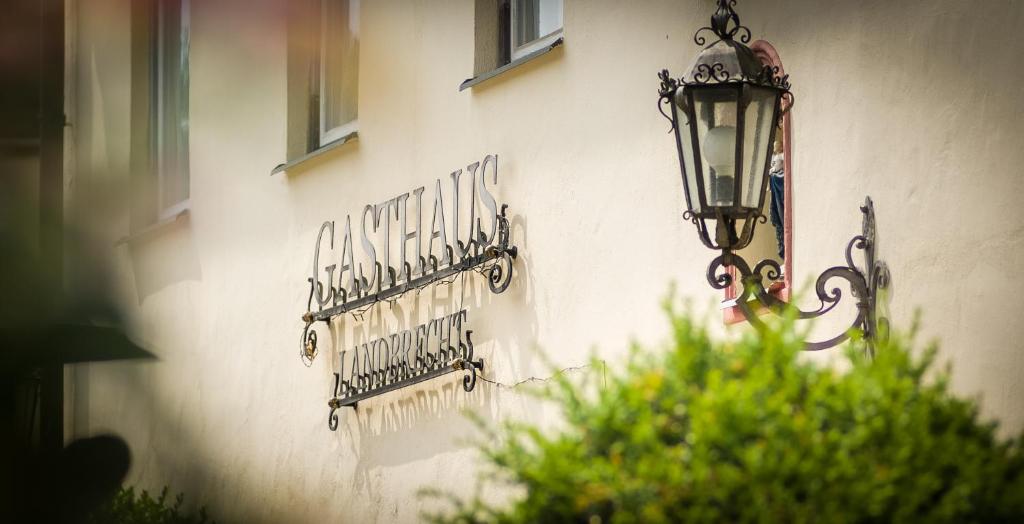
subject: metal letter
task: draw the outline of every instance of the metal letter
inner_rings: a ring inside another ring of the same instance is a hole
[[[415,329],[415,336],[416,340],[415,345],[414,370],[418,371],[426,365],[426,356],[425,352],[427,333],[427,324],[420,324]]]
[[[485,181],[488,163],[493,162],[493,183],[497,183],[498,172],[497,169],[497,155],[487,155],[484,159],[480,168],[479,187],[480,194],[483,206],[489,210],[488,214],[491,222],[489,234],[485,235],[482,228],[480,219],[477,220],[478,237],[482,247],[490,245],[495,238],[497,226],[497,215],[498,211],[496,201],[488,189]]]
[[[377,340],[376,351],[375,355],[377,364],[377,368],[376,368],[379,384],[383,385],[386,381],[388,373],[388,361],[390,353],[390,345],[385,337]]]
[[[376,369],[375,364],[377,349],[377,340],[374,340],[369,343],[368,349],[364,344],[363,367],[363,374],[367,379],[367,388],[374,388],[376,385]]]
[[[461,178],[462,173],[461,169],[451,174],[453,185],[453,210],[454,218],[453,220],[454,252],[459,259],[466,257],[470,252],[474,239],[474,227],[476,223],[475,211],[476,193],[476,171],[481,163],[477,162],[466,167],[470,175],[470,192],[469,201],[470,205],[469,228],[469,234],[465,243],[460,240],[461,234],[459,223],[460,208],[459,203],[459,197],[461,188],[459,179]]]
[[[349,379],[349,383],[354,387],[362,387],[361,380],[360,364],[359,345],[357,344],[353,350],[352,362]]]
[[[466,250],[460,247],[459,234],[459,180],[463,172],[462,168],[450,174],[452,181],[452,217],[453,227],[452,231],[453,239],[453,249],[455,257],[461,260],[466,254]]]
[[[333,292],[333,264],[328,276],[328,281],[325,287],[319,280],[319,255],[323,232],[326,228],[330,230],[330,246],[333,251],[334,237],[334,221],[327,221],[322,224],[318,234],[313,263],[312,285],[314,286],[314,294],[320,309],[331,300]],[[327,292],[325,297],[323,292],[326,287]]]
[[[411,372],[412,367],[409,361],[409,353],[412,348],[413,336],[410,330],[407,329],[402,332],[402,344],[403,352],[401,360],[402,360],[402,364],[407,373]]]
[[[467,253],[471,250],[471,246],[478,240],[476,237],[477,213],[476,209],[477,193],[476,173],[480,163],[475,162],[467,166],[467,170],[470,175],[470,199],[469,236],[465,245]],[[460,234],[457,229],[456,238]]]
[[[437,349],[438,360],[442,362],[447,362],[450,358],[448,350],[450,346],[450,340],[451,328],[450,323],[451,319],[451,315],[446,315],[436,321],[436,331],[438,340]]]
[[[412,280],[413,276],[421,273],[423,268],[420,260],[421,252],[420,239],[422,198],[423,186],[413,191],[417,198],[416,228],[413,233],[408,233],[408,218],[407,201],[409,197],[409,192],[398,197],[398,208],[400,228],[400,265],[399,272],[400,278],[407,282]],[[416,245],[414,262],[410,264],[407,258],[406,249],[409,240],[414,240]]]
[[[376,251],[368,236],[366,229],[366,216],[368,212],[371,213],[371,218],[376,217],[376,206],[368,204],[363,210],[362,219],[362,242],[365,252],[370,260],[371,273],[368,279],[365,277],[361,263],[359,271],[362,282],[360,287],[368,293],[372,288],[376,278],[376,270],[377,264]]]
[[[389,367],[391,371],[392,381],[398,380],[400,376],[401,364],[401,355],[403,338],[402,338],[401,333],[395,333],[390,336],[391,340],[391,351],[389,357]]]
[[[342,350],[339,355],[338,361],[338,365],[336,373],[337,376],[342,383],[345,382],[339,378],[344,376],[344,359],[347,352]],[[333,393],[337,396],[340,395],[340,387]]]
[[[452,323],[457,335],[454,346],[459,357],[465,358],[468,356],[462,352],[463,342],[463,323],[467,318],[467,311],[464,309],[452,316]]]
[[[439,257],[438,267],[450,264],[451,260],[448,254],[445,222],[443,204],[443,197],[439,178],[436,182],[433,217],[432,219],[431,234],[428,243],[428,258],[432,258],[433,243],[435,238],[439,238],[441,243],[441,257]],[[437,223],[440,222],[439,228]]]
[[[345,387],[348,383],[343,379],[341,378],[345,376],[345,354],[348,351],[342,350],[338,357],[338,372],[334,375],[338,377],[339,384],[337,389],[334,393],[335,396],[341,396],[341,390],[345,389]]]
[[[374,229],[376,230],[380,225],[381,214],[383,213],[384,217],[384,235],[383,258],[383,273],[380,277],[383,284],[381,288],[389,288],[394,286],[395,282],[391,280],[392,268],[390,265],[390,236],[391,208],[395,207],[395,219],[398,219],[397,197],[384,202],[375,208],[375,212]]]
[[[346,216],[343,245],[343,250],[341,259],[342,265],[339,274],[339,288],[342,288],[343,275],[348,270],[349,276],[347,285],[346,299],[351,300],[354,296],[356,290],[355,283],[355,278],[356,267],[354,263],[354,253],[350,223],[350,217]]]

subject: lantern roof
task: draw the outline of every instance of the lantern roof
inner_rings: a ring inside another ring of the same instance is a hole
[[[786,90],[789,88],[788,76],[779,76],[778,69],[765,65],[747,45],[751,38],[750,30],[741,24],[738,16],[733,8],[734,0],[719,0],[717,9],[711,18],[711,25],[698,30],[694,36],[694,41],[699,45],[706,45],[707,39],[701,34],[708,30],[718,38],[699,53],[686,75],[679,79],[679,85],[697,85],[713,83],[746,83]]]
[[[684,85],[714,83],[737,82],[749,82],[760,83],[765,67],[760,60],[748,46],[731,39],[721,39],[705,48],[696,58],[689,71],[681,80]]]

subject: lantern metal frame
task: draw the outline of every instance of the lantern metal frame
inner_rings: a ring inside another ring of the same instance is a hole
[[[767,155],[757,172],[747,172],[744,163],[744,134],[746,130],[746,112],[755,88],[776,93],[770,122],[780,122],[796,101],[789,89],[788,75],[780,75],[780,68],[763,64],[746,44],[750,41],[750,30],[741,25],[733,6],[736,0],[719,0],[717,10],[712,16],[710,26],[699,29],[694,36],[695,44],[704,45],[708,40],[701,34],[711,30],[718,38],[698,55],[688,74],[676,79],[666,70],[660,71],[659,110],[671,123],[670,133],[674,131],[688,210],[683,217],[696,225],[702,241],[708,248],[741,250],[752,240],[757,221],[765,224],[767,218],[762,212],[767,184],[767,173],[771,156]],[[734,92],[736,96],[735,167],[732,206],[715,206],[708,203],[705,182],[710,166],[704,166],[698,134],[695,94],[710,91]],[[761,177],[755,206],[744,206],[742,188],[746,179],[752,176]],[[687,173],[685,141],[690,143],[694,173]],[[771,124],[765,145],[770,147],[778,127]],[[692,175],[696,187],[692,187],[687,175]],[[713,231],[708,224],[712,219],[716,224]]]
[[[743,166],[745,115],[752,87],[776,91],[770,135],[765,147],[772,147],[779,123],[795,102],[787,75],[780,75],[780,68],[762,64],[747,44],[751,38],[750,30],[742,25],[734,7],[737,0],[719,0],[709,26],[698,29],[694,36],[694,43],[703,47],[709,41],[703,34],[709,30],[717,37],[697,57],[688,74],[676,79],[666,69],[660,72],[658,109],[671,123],[675,136],[687,207],[683,218],[693,223],[703,244],[722,253],[708,265],[707,280],[714,289],[725,289],[733,285],[738,276],[742,288],[735,300],[738,309],[750,323],[760,330],[764,325],[754,307],[757,303],[775,314],[790,310],[799,319],[818,318],[835,309],[844,296],[841,288],[829,284],[836,279],[845,280],[856,303],[857,315],[846,330],[823,341],[805,343],[805,350],[814,351],[834,347],[859,332],[866,342],[867,351],[872,354],[878,342],[888,336],[888,319],[880,312],[879,291],[889,287],[890,275],[887,266],[876,257],[876,229],[873,202],[868,196],[861,210],[863,214],[862,233],[852,238],[846,249],[846,265],[831,267],[817,277],[814,290],[820,303],[816,309],[803,310],[771,294],[764,282],[780,281],[783,276],[779,263],[772,259],[762,260],[752,267],[736,252],[749,245],[758,222],[768,222],[763,210],[771,155],[766,151],[763,170],[748,173]],[[708,89],[733,89],[737,91],[736,138],[736,166],[732,206],[708,206],[694,103],[694,92]],[[761,176],[756,208],[742,205],[741,183],[749,176]],[[853,260],[853,250],[863,251],[864,265],[858,266]],[[692,160],[694,188],[688,179],[687,160]],[[683,140],[689,140],[692,158],[688,159]],[[684,130],[692,121],[694,129]],[[714,230],[708,224],[715,220]]]

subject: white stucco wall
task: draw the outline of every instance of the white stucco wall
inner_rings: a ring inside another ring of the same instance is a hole
[[[224,522],[415,521],[423,505],[414,492],[425,484],[468,492],[475,466],[471,425],[459,412],[468,408],[493,421],[518,416],[543,422],[554,416],[521,393],[482,383],[466,395],[456,374],[362,403],[357,412],[343,411],[337,433],[327,429],[332,343],[385,334],[400,326],[467,308],[477,351],[488,363],[483,376],[506,384],[549,373],[535,351],[542,347],[561,367],[583,364],[592,348],[611,361],[621,358],[631,337],[654,343],[666,330],[658,305],[671,280],[701,310],[720,298],[703,278],[713,254],[701,246],[691,225],[679,219],[684,206],[674,146],[656,106],[657,71],[666,66],[678,75],[698,50],[690,38],[710,14],[710,0],[627,2],[565,0],[565,46],[485,84],[460,93],[456,86],[473,71],[473,1],[363,1],[358,139],[286,175],[267,176],[285,157],[286,38],[283,1],[193,0],[191,64],[191,213],[189,218],[135,243],[114,245],[128,232],[129,76],[129,0],[102,0],[79,6],[75,18],[75,173],[68,186],[72,216],[109,251],[120,295],[140,338],[161,358],[157,363],[80,365],[73,373],[73,436],[112,431],[126,437],[135,455],[130,482],[155,489],[166,484],[206,504]],[[939,338],[959,393],[982,396],[985,416],[1001,418],[1007,431],[1023,428],[1024,325],[1004,302],[1024,294],[1024,283],[1011,275],[1024,258],[1024,217],[1016,201],[1022,194],[1024,75],[1015,63],[1024,46],[1024,3],[992,0],[982,13],[961,0],[832,2],[742,1],[737,9],[755,36],[774,43],[794,84],[795,281],[800,284],[841,261],[846,242],[861,230],[857,207],[868,193],[876,200],[881,254],[893,272],[893,324],[905,327],[921,307],[923,339]],[[300,363],[298,345],[316,234],[322,221],[357,217],[364,205],[386,200],[441,178],[493,152],[500,156],[498,201],[508,203],[519,256],[511,289],[493,296],[478,276],[392,310],[385,304],[362,323],[348,318],[321,332],[321,353],[309,370]]]

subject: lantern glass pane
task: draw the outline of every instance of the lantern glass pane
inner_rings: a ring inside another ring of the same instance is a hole
[[[767,174],[767,162],[772,146],[773,119],[775,107],[779,94],[777,90],[747,86],[750,100],[746,108],[744,118],[744,183],[742,201],[742,207],[758,209],[763,202],[764,178]]]
[[[736,133],[738,96],[739,90],[734,86],[707,86],[693,88],[694,110],[703,170],[703,179],[706,202],[709,207],[731,207],[734,203],[734,191],[736,171]]]
[[[680,143],[680,149],[684,168],[685,184],[688,208],[695,213],[700,213],[702,208],[698,194],[697,175],[694,158],[692,135],[693,130],[690,124],[690,119],[686,111],[683,98],[687,95],[681,87],[677,92],[676,99],[678,103],[674,105],[673,109],[675,117],[677,138]]]

